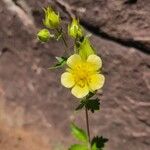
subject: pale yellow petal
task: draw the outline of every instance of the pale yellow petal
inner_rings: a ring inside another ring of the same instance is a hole
[[[89,89],[87,85],[86,85],[83,87],[76,85],[75,85],[72,90],[73,91],[71,91],[74,96],[78,98],[82,98],[86,96],[89,92]]]
[[[89,86],[92,91],[93,91],[97,90],[103,87],[105,81],[105,77],[101,74],[95,74],[91,76],[89,80]]]
[[[94,55],[90,55],[87,59],[87,62],[91,63],[94,67],[93,69],[96,70],[100,69],[102,66],[102,61],[100,57],[96,55],[92,54]]]
[[[80,64],[82,60],[80,56],[81,55],[75,54],[71,56],[67,59],[67,65],[72,68],[73,68],[78,64]]]
[[[62,74],[61,77],[61,84],[67,88],[70,88],[74,86],[75,82],[73,75],[70,73],[66,72]]]

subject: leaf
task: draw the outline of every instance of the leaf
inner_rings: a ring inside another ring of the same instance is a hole
[[[85,107],[93,113],[97,110],[101,109],[100,108],[100,103],[98,98],[94,99],[90,99],[82,100],[79,105],[75,110],[79,110],[83,108],[84,107]],[[93,95],[89,95],[89,98],[91,96],[92,98]]]
[[[90,99],[86,100],[85,107],[93,113],[97,110],[101,109],[100,108],[100,103],[98,98],[94,99]]]
[[[54,66],[49,68],[50,69],[56,69],[62,67],[66,64],[67,58],[63,57],[56,57],[57,61],[58,61]]]
[[[74,137],[80,141],[83,142],[87,142],[88,141],[88,137],[85,131],[78,127],[74,124],[72,124],[71,127],[71,131]]]
[[[106,142],[108,142],[108,139],[101,136],[102,137],[97,137],[99,136],[95,137],[94,137],[91,143],[92,146],[92,150],[102,150],[104,147]],[[98,149],[95,149],[95,145],[96,147]]]
[[[88,149],[87,145],[73,144],[75,145],[73,145],[68,149],[71,150],[88,150]]]

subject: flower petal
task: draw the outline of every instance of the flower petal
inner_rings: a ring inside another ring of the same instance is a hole
[[[73,91],[71,91],[74,96],[78,98],[82,98],[86,96],[89,92],[89,89],[87,85],[86,85],[83,87],[76,85],[75,85],[72,90]]]
[[[100,74],[95,74],[91,76],[89,82],[89,86],[92,91],[93,91],[97,90],[103,87],[105,80],[105,79],[104,75]]]
[[[61,77],[61,84],[67,88],[72,88],[70,87],[74,86],[75,83],[73,75],[70,73],[66,72],[62,74]]]
[[[87,58],[87,62],[88,62],[94,65],[94,70],[97,70],[101,68],[102,66],[102,61],[100,57],[96,55],[93,54],[91,55]]]
[[[72,68],[74,68],[77,64],[81,63],[82,60],[80,56],[81,55],[75,54],[71,56],[67,59],[67,65]]]

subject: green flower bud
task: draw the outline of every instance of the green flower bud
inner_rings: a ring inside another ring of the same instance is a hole
[[[80,45],[78,49],[78,52],[81,57],[81,58],[86,60],[87,59],[89,55],[94,54],[95,54],[95,50],[91,44],[88,38],[86,36]]]
[[[49,30],[47,29],[43,29],[39,31],[37,35],[38,39],[42,42],[48,42],[49,39],[54,37],[54,35],[50,34]]]
[[[45,18],[43,22],[46,27],[52,29],[53,29],[57,28],[60,24],[61,19],[60,18],[59,14],[55,14],[57,13],[50,7],[46,7],[48,8],[44,9],[45,14]]]
[[[68,33],[71,37],[75,38],[84,36],[83,35],[83,30],[80,24],[79,25],[79,21],[74,18],[73,19],[71,25],[68,26]]]

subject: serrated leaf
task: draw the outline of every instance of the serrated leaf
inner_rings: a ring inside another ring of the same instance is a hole
[[[100,103],[98,98],[96,99],[89,99],[85,101],[85,107],[93,113],[95,113],[93,112],[100,109]]]
[[[75,110],[79,110],[83,108],[84,107],[85,107],[93,113],[98,110],[100,109],[100,103],[98,98],[94,99],[88,99],[80,101],[80,103]],[[88,97],[92,96],[91,97],[95,95],[91,95]]]
[[[91,150],[102,150],[104,147],[106,143],[107,141],[108,143],[108,139],[101,136],[102,137],[97,137],[99,136],[95,137],[94,137],[91,143],[93,149]],[[95,149],[95,145],[94,147],[95,144],[97,149]]]
[[[68,149],[71,150],[88,150],[88,149],[87,145],[73,144],[75,145],[73,145]]]
[[[88,141],[88,137],[85,131],[78,127],[74,124],[72,124],[71,127],[71,131],[74,137],[78,140],[82,142],[87,142]]]
[[[56,69],[62,67],[66,64],[67,58],[63,57],[56,57],[57,61],[58,61],[54,66],[49,68],[50,69]]]

